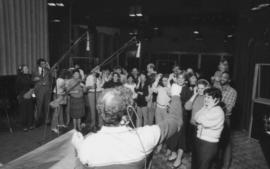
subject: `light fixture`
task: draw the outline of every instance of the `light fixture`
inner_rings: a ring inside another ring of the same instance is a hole
[[[159,28],[157,27],[152,28],[155,30],[159,30]]]
[[[60,7],[64,7],[64,4],[62,3],[56,3],[56,6]]]
[[[141,13],[137,13],[136,16],[141,17],[144,15]]]
[[[49,1],[48,6],[56,6],[56,4],[51,2],[50,3]]]
[[[60,19],[54,19],[52,20],[51,21],[51,22],[58,23],[62,22],[61,21]]]
[[[141,6],[137,6],[136,11],[136,16],[141,17],[143,16],[142,11],[142,10]]]
[[[270,6],[270,1],[268,0],[257,0],[259,1],[255,3],[257,4],[255,5],[249,10],[253,11],[257,11],[265,8],[269,6]]]
[[[131,6],[129,10],[129,16],[132,17],[142,17],[143,15],[142,11],[142,7],[137,5],[138,6]]]
[[[232,38],[233,36],[234,35],[230,34],[226,36],[229,38]]]
[[[196,30],[192,32],[195,34],[199,34],[199,31]]]
[[[135,10],[136,9],[132,6],[131,8],[130,6],[129,15],[131,17],[136,17]]]

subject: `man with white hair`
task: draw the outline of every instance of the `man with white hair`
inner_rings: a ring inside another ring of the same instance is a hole
[[[81,133],[77,132],[73,135],[72,142],[77,152],[78,159],[82,163],[84,168],[107,169],[142,169],[147,167],[147,158],[153,151],[155,147],[166,140],[180,129],[182,122],[182,110],[180,96],[181,87],[175,84],[171,88],[172,99],[170,106],[168,118],[161,122],[155,125],[150,125],[137,128],[132,128],[128,126],[129,121],[128,118],[134,109],[131,105],[133,104],[132,94],[131,91],[124,87],[120,87],[104,90],[98,100],[98,111],[103,121],[103,126],[97,133],[89,134],[84,137]]]

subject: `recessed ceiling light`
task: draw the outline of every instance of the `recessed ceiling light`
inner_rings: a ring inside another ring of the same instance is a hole
[[[56,6],[63,7],[64,7],[64,4],[62,3],[56,3]]]
[[[144,15],[141,13],[137,13],[136,16],[141,17]]]
[[[199,31],[196,30],[192,32],[195,34],[199,34]]]
[[[230,34],[226,36],[229,38],[232,38],[233,36],[234,35]]]
[[[48,6],[56,6],[56,4],[54,3],[50,3],[52,2],[48,3]]]
[[[59,19],[54,19],[50,21],[57,23],[61,22],[61,20]]]
[[[159,30],[159,28],[157,27],[152,28],[155,30]]]
[[[129,16],[131,17],[135,17],[137,16],[133,13],[130,13]]]

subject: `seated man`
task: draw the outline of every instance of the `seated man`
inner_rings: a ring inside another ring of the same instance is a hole
[[[163,142],[179,130],[182,124],[182,108],[180,100],[180,95],[181,87],[175,84],[171,88],[172,99],[170,106],[168,118],[155,125],[147,126],[136,128],[132,128],[127,125],[129,123],[125,117],[130,117],[129,113],[133,108],[131,107],[133,100],[131,91],[124,87],[120,87],[104,90],[98,100],[97,110],[104,122],[101,130],[96,133],[90,133],[84,137],[81,133],[77,132],[73,134],[72,142],[77,152],[77,156],[79,160],[84,166],[85,168],[106,169],[141,169],[146,168],[146,159],[151,153],[155,147]]]

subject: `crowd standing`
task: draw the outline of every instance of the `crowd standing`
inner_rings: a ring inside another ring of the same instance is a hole
[[[171,74],[163,74],[157,71],[153,63],[148,64],[145,71],[139,71],[138,68],[133,68],[130,72],[118,66],[112,69],[95,67],[87,76],[77,63],[73,68],[60,70],[58,77],[56,70],[51,70],[49,64],[43,59],[39,59],[37,63],[37,68],[31,75],[27,65],[21,65],[18,69],[18,75],[16,83],[16,89],[23,129],[25,132],[43,124],[51,124],[51,132],[58,133],[63,128],[68,127],[72,121],[74,129],[80,131],[87,124],[94,128],[100,128],[103,122],[98,114],[96,109],[97,99],[103,90],[120,86],[124,86],[132,92],[132,96],[137,113],[133,118],[134,124],[138,127],[159,123],[167,118],[169,111],[169,107],[171,100],[171,88],[173,84],[180,87],[180,99],[182,104],[183,114],[183,125],[179,131],[163,143],[157,146],[156,151],[158,154],[164,148],[167,159],[173,162],[173,166],[176,168],[182,165],[183,153],[192,153],[192,169],[209,169],[215,162],[220,168],[229,169],[231,161],[231,155],[232,149],[230,131],[230,118],[237,99],[237,92],[230,84],[229,62],[223,58],[218,65],[218,69],[211,78],[210,82],[202,77],[200,73],[195,71],[191,68],[184,70],[178,65],[173,66]]]

